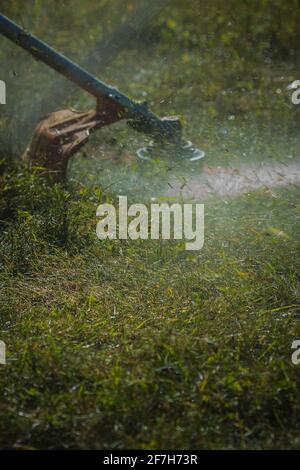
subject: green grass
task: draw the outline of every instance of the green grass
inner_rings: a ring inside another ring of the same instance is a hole
[[[28,201],[20,203],[18,219],[6,224],[1,237],[1,304],[0,336],[7,344],[8,364],[0,368],[1,391],[0,416],[0,444],[1,448],[198,448],[298,448],[299,444],[297,425],[300,408],[298,367],[291,364],[291,343],[300,336],[298,318],[300,305],[299,266],[299,238],[300,218],[297,187],[273,192],[264,191],[226,201],[212,201],[206,205],[206,237],[204,249],[199,252],[185,252],[183,242],[131,241],[100,242],[94,235],[95,209],[102,196],[85,189],[80,196],[72,188],[67,203],[67,238],[62,242],[51,231],[51,213],[43,213],[40,206],[27,207]],[[62,211],[54,201],[65,201],[65,191],[55,188],[45,193],[58,214]],[[30,253],[25,250],[26,243],[33,249]],[[44,237],[48,226],[48,240]],[[13,252],[8,256],[8,245]]]
[[[128,241],[100,242],[95,234],[97,204],[126,193],[135,203],[164,195],[171,176],[186,177],[200,173],[200,168],[171,167],[162,157],[154,166],[116,160],[101,160],[101,153],[132,154],[147,141],[121,123],[101,130],[72,162],[68,188],[50,187],[35,174],[29,176],[23,168],[8,168],[7,155],[21,155],[38,120],[54,106],[73,106],[84,110],[95,106],[95,101],[1,37],[0,58],[5,65],[2,72],[9,91],[8,103],[0,112],[0,337],[7,345],[7,366],[0,366],[0,448],[171,448],[299,448],[299,366],[291,365],[292,341],[300,339],[299,214],[299,187],[262,191],[227,200],[210,199],[206,206],[205,247],[199,252],[185,252],[183,243],[171,241]],[[298,43],[299,8],[296,1],[235,2],[177,1],[144,27],[104,69],[98,47],[127,20],[130,12],[140,1],[73,1],[71,11],[67,2],[58,2],[54,11],[38,0],[7,2],[2,11],[82,65],[89,55],[88,69],[137,100],[148,100],[151,109],[161,115],[179,114],[184,122],[184,135],[206,152],[205,164],[236,167],[261,162],[288,162],[299,157],[299,107],[292,105],[286,86],[299,77]]]

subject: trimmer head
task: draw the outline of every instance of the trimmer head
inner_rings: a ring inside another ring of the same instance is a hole
[[[160,118],[154,115],[150,114],[146,103],[138,104],[138,109],[146,115],[141,118],[128,118],[127,124],[132,128],[139,132],[142,132],[152,138],[155,142],[162,143],[169,142],[173,144],[177,144],[181,141],[182,135],[182,124],[180,120],[177,116],[172,116]]]
[[[136,121],[134,124],[130,123],[130,125],[138,130],[143,130],[143,132],[150,135],[153,139],[148,146],[141,148],[137,150],[137,155],[140,160],[147,161],[154,161],[158,156],[163,154],[166,157],[170,156],[173,159],[186,161],[191,163],[196,162],[204,158],[205,152],[195,147],[191,142],[182,138],[182,124],[180,119],[176,116],[162,118],[151,123],[151,127],[147,121],[143,121],[137,124],[143,127],[139,128],[136,127]]]

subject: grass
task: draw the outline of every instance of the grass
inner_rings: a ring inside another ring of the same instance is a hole
[[[80,155],[73,159],[68,187],[50,186],[36,174],[29,174],[11,160],[9,170],[5,156],[15,154],[19,159],[38,120],[54,107],[73,106],[84,110],[95,106],[95,101],[32,58],[28,67],[28,54],[1,38],[0,57],[5,66],[2,73],[10,91],[6,107],[0,110],[0,339],[7,344],[7,366],[0,366],[0,448],[24,449],[55,448],[155,449],[204,448],[299,448],[299,366],[291,364],[292,342],[300,338],[299,229],[299,188],[267,189],[226,200],[210,199],[206,204],[206,228],[204,249],[195,253],[184,251],[184,243],[171,241],[128,241],[100,242],[95,235],[97,205],[125,193],[134,202],[148,202],[152,196],[163,197],[171,177],[188,178],[194,169],[179,166],[170,170],[170,162],[158,157],[155,166],[140,164],[128,157],[147,142],[121,123],[99,131]],[[179,113],[184,122],[184,135],[206,152],[205,164],[236,167],[261,162],[288,162],[299,157],[298,118],[300,107],[292,105],[286,86],[299,77],[297,21],[300,9],[282,2],[213,2],[176,0],[149,24],[144,27],[103,67],[99,47],[123,24],[137,2],[74,1],[71,11],[67,3],[61,1],[53,13],[40,1],[6,2],[3,12],[103,79],[138,100],[148,100],[151,109],[162,116]]]
[[[58,234],[42,239],[40,224],[51,224],[51,214],[44,214],[39,207],[27,208],[25,200],[18,226],[6,224],[1,245],[1,339],[7,343],[8,362],[6,367],[1,367],[0,448],[169,448],[299,448],[298,415],[300,409],[298,368],[291,363],[291,342],[299,337],[299,205],[296,201],[298,188],[291,188],[273,192],[264,191],[243,196],[234,200],[209,202],[206,206],[206,240],[203,250],[193,253],[184,251],[184,244],[179,242],[129,241],[100,242],[94,235],[95,209],[102,196],[86,189],[80,195],[72,189],[68,201],[68,232],[76,231],[77,236],[56,244]],[[65,191],[57,188],[47,192],[53,208],[58,193],[60,202]],[[17,242],[10,244],[14,256],[7,257],[9,233],[17,228]],[[23,251],[27,238],[34,247],[31,254]],[[85,224],[88,219],[93,221],[92,227]]]

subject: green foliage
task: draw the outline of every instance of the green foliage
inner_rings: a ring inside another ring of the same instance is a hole
[[[0,368],[0,448],[171,448],[299,448],[299,369],[291,364],[291,342],[299,337],[299,189],[265,190],[232,200],[208,202],[205,247],[200,253],[186,253],[181,242],[121,241],[100,242],[95,235],[95,214],[97,205],[108,198],[107,190],[116,193],[129,190],[143,197],[154,194],[162,180],[183,170],[164,163],[151,168],[147,180],[145,166],[106,162],[97,157],[98,147],[111,137],[127,149],[130,134],[121,126],[103,130],[88,148],[90,158],[76,157],[70,172],[82,184],[71,181],[67,187],[49,185],[36,168],[32,174],[6,157],[25,147],[36,121],[53,105],[71,104],[83,108],[95,104],[82,93],[70,94],[68,86],[62,101],[54,101],[64,82],[38,62],[30,61],[25,53],[1,39],[0,61],[5,64],[4,77],[12,91],[10,105],[0,111],[0,323],[1,339],[7,343],[7,365]],[[180,113],[189,124],[185,132],[208,153],[208,165],[276,158],[280,160],[299,155],[298,108],[292,106],[284,87],[299,76],[298,49],[300,12],[299,1],[261,0],[189,0],[176,0],[133,36],[106,69],[97,58],[98,46],[126,21],[139,0],[51,1],[1,1],[1,10],[82,64],[90,51],[87,67],[139,100],[149,99],[151,107],[163,114]]]
[[[41,170],[37,168],[32,173],[22,167],[18,166],[2,175],[0,182],[0,240],[1,248],[0,263],[4,266],[9,267],[14,273],[30,269],[38,264],[41,254],[53,252],[59,247],[71,252],[83,249],[84,246],[88,245],[93,237],[93,230],[95,211],[95,203],[101,201],[102,192],[97,188],[91,188],[89,192],[80,186],[70,185],[67,189],[58,184],[53,185],[44,177],[40,175]]]
[[[21,448],[226,448],[299,448],[297,421],[300,409],[298,368],[291,363],[291,343],[299,334],[298,316],[299,310],[299,206],[295,203],[298,189],[292,188],[273,192],[267,191],[246,195],[230,202],[215,201],[207,211],[205,248],[199,253],[186,253],[180,243],[164,242],[159,248],[156,241],[130,242],[111,241],[112,250],[94,238],[83,251],[61,245],[49,251],[34,250],[39,259],[29,272],[14,274],[7,263],[1,268],[0,281],[2,287],[0,328],[8,349],[8,365],[0,370],[1,395],[5,397],[0,409],[0,447]],[[24,236],[22,230],[14,232],[15,242],[24,245]],[[79,200],[80,209],[85,215],[85,194]],[[53,188],[52,204],[56,201],[58,188]],[[24,200],[21,207],[35,216]],[[8,245],[1,244],[1,252],[6,256]],[[34,242],[32,233],[27,233],[29,243]],[[42,243],[46,243],[45,233],[41,231]],[[59,196],[59,208],[66,196]],[[75,197],[70,194],[68,204]]]

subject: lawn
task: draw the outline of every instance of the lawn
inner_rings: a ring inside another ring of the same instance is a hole
[[[71,232],[61,248],[37,234],[46,233],[50,238],[55,221],[37,209],[33,218],[23,210],[14,228],[8,229],[2,243],[1,298],[1,335],[8,348],[8,366],[1,369],[1,447],[28,448],[259,448],[298,447],[299,370],[291,361],[291,342],[299,337],[299,233],[300,215],[296,188],[271,191],[266,190],[227,201],[213,200],[206,204],[205,247],[199,252],[186,252],[181,241],[120,241],[100,242],[85,221],[79,218],[81,211],[86,215],[96,207],[89,193],[69,195],[68,204]],[[47,196],[53,200],[57,195],[53,189]]]
[[[0,36],[1,78],[8,83],[7,105],[0,107],[0,340],[7,344],[7,365],[0,365],[0,449],[233,449],[299,448],[300,366],[292,364],[292,342],[300,339],[300,237],[299,186],[266,187],[234,197],[209,197],[205,202],[205,242],[202,251],[185,251],[185,240],[99,240],[96,236],[96,207],[102,202],[116,202],[118,194],[128,195],[129,201],[149,204],[152,199],[184,202],[179,194],[168,200],[169,185],[173,177],[187,185],[190,176],[202,175],[203,167],[191,167],[162,153],[151,163],[139,162],[134,154],[149,141],[122,123],[100,130],[71,162],[66,184],[54,185],[41,176],[39,167],[30,173],[20,158],[38,121],[47,112],[69,106],[84,110],[95,106],[95,101]],[[204,164],[213,172],[219,166],[233,168],[254,164],[299,161],[299,107],[292,105],[286,86],[300,77],[298,56],[300,9],[297,1],[270,0],[245,2],[189,0],[161,0],[161,13],[130,31],[126,41],[118,39],[140,1],[84,1],[56,2],[55,10],[36,0],[4,2],[1,11],[136,100],[148,100],[151,109],[162,116],[179,114],[184,124],[184,135],[206,152]]]

